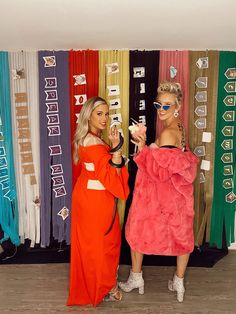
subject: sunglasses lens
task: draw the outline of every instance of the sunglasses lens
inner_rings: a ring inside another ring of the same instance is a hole
[[[161,108],[161,104],[157,103],[159,102],[154,102],[154,105],[155,109],[159,110]]]
[[[170,106],[171,105],[163,105],[163,108],[165,111],[169,110]]]

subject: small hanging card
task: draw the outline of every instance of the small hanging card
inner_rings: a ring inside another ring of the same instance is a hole
[[[50,100],[48,101],[54,100],[58,100],[58,96],[56,88],[55,90],[45,90],[46,96],[46,101]]]
[[[49,114],[51,115],[47,115],[48,123],[47,123],[48,125],[59,124],[59,114]]]
[[[58,215],[59,217],[60,215],[63,220],[64,221],[69,215],[69,209],[68,208],[64,206],[58,213],[57,215]]]
[[[48,136],[57,136],[61,135],[60,128],[60,126],[58,125],[54,125],[56,126],[50,126],[46,127],[48,128]]]
[[[120,90],[119,85],[109,85],[111,86],[107,86],[108,92],[108,96],[116,96],[120,94]]]
[[[146,110],[146,106],[145,101],[144,99],[140,100],[139,101],[139,110]]]
[[[53,145],[48,147],[50,151],[50,156],[59,155],[63,154],[62,153],[62,150],[61,145]]]
[[[121,103],[119,98],[115,99],[109,100],[109,108],[110,110],[114,109],[115,110],[121,108]]]
[[[105,65],[107,70],[107,74],[114,74],[119,72],[119,68],[118,63],[110,63],[112,64],[107,64]]]
[[[76,105],[83,105],[87,100],[87,95],[86,94],[83,94],[79,95],[74,95],[74,96],[76,100],[75,106]]]
[[[81,85],[85,85],[86,83],[86,76],[85,74],[82,74],[78,75],[73,75],[73,77],[75,80],[74,86]]]
[[[47,109],[47,111],[45,112],[50,113],[54,113],[59,111],[58,108],[58,102],[55,102],[51,103],[46,103]]]
[[[63,172],[63,168],[62,164],[58,164],[50,166],[51,170],[51,175],[60,174],[64,173]]]
[[[65,187],[63,186],[55,188],[52,190],[55,192],[55,196],[56,198],[61,197],[67,194],[66,191]]]
[[[141,78],[145,77],[145,67],[134,67],[133,70],[133,78]]]
[[[212,140],[212,133],[210,132],[203,132],[202,135],[202,142],[205,142],[210,143]]]
[[[43,57],[43,58],[45,62],[44,67],[52,67],[56,66],[56,57],[54,56],[45,56],[47,57]]]
[[[210,170],[210,161],[206,160],[202,160],[201,164],[200,169],[208,171]]]
[[[55,77],[48,77],[50,78],[45,78],[45,88],[57,88],[57,78]]]
[[[145,83],[140,83],[140,94],[144,94],[145,92]]]
[[[208,84],[208,77],[198,77],[196,81],[195,80],[195,85],[199,88],[207,88]]]
[[[115,122],[119,122],[122,123],[123,119],[122,121],[122,117],[120,113],[116,113],[118,114],[111,114],[110,116],[111,120],[111,124]]]

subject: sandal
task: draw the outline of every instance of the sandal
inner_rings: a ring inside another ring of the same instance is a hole
[[[118,286],[114,286],[116,287],[112,288],[112,290],[105,296],[104,301],[120,301],[122,298],[122,293],[118,288]]]

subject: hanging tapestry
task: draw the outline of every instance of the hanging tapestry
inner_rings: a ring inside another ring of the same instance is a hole
[[[129,108],[129,51],[122,51],[114,50],[112,51],[99,51],[99,96],[105,99],[109,105],[110,123],[117,122],[121,122],[118,126],[119,130],[122,134],[124,138],[124,144],[122,150],[122,152],[127,158],[128,154],[128,130]],[[125,201],[119,200],[118,204],[120,221],[123,223],[124,212],[125,206]],[[107,135],[104,140],[108,141]]]
[[[70,94],[70,105],[71,123],[70,127],[71,131],[72,154],[73,152],[73,139],[76,126],[79,116],[80,111],[85,101],[90,98],[98,95],[98,76],[99,78],[98,69],[98,51],[87,50],[79,51],[75,51],[71,50],[69,53],[69,72]],[[73,187],[75,183],[79,173],[79,166],[72,164]]]
[[[197,177],[194,184],[194,197],[195,219],[194,223],[195,243],[196,246],[203,244],[203,241],[209,242],[210,234],[210,230],[211,210],[213,198],[214,168],[214,160],[215,138],[216,131],[215,127],[216,121],[216,110],[218,83],[218,70],[219,54],[215,51],[192,51],[189,56],[190,58],[190,87],[189,110],[189,142],[191,150],[200,158],[200,162]]]
[[[69,85],[68,82],[69,73],[68,68],[68,52],[60,51],[39,51],[39,99],[40,121],[40,176],[41,180],[40,184],[41,224],[41,247],[48,246],[52,238],[61,242],[65,240],[68,244],[70,241],[70,223],[71,201],[71,183],[72,179],[71,168],[70,119]]]
[[[0,244],[6,240],[10,239],[13,244],[19,245],[20,241],[18,231],[18,205],[16,191],[15,175],[13,154],[12,139],[11,109],[10,90],[9,65],[8,54],[7,52],[0,52],[0,127],[0,225],[4,235],[1,237]]]
[[[214,196],[212,208],[210,243],[220,248],[222,247],[222,242],[223,234],[225,231],[226,244],[228,246],[235,241],[234,230],[236,203],[236,125],[235,121],[236,113],[236,52],[220,52],[219,63],[219,80],[218,89],[217,112],[216,130],[217,130],[215,147],[214,186]]]
[[[9,54],[10,64],[11,92],[12,114],[12,123],[13,131],[15,135],[13,141],[14,156],[16,168],[16,185],[18,194],[19,216],[19,234],[23,243],[25,239],[31,240],[31,248],[36,243],[40,243],[40,210],[39,187],[39,126],[38,79],[38,56],[36,52],[25,52],[13,52]]]
[[[183,93],[183,97],[181,109],[181,118],[185,126],[186,134],[186,140],[188,140],[188,125],[189,103],[189,51],[166,51],[162,50],[160,53],[159,76],[159,82],[167,81],[176,82],[180,83],[182,88]],[[163,127],[161,121],[157,121],[157,136]]]
[[[152,106],[157,94],[159,64],[159,51],[130,51],[130,84],[129,107],[129,124],[132,125],[133,120],[144,123],[147,127],[147,145],[155,141],[156,127],[156,109]],[[126,216],[127,218],[129,208],[132,200],[132,193],[137,169],[133,159],[133,157],[137,150],[137,147],[131,141],[129,144],[129,156],[130,160],[129,165],[129,174],[130,194],[127,201],[126,209]]]

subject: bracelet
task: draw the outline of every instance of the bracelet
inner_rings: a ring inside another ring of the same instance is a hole
[[[125,160],[122,155],[121,158],[122,160],[120,164],[117,164],[112,161],[112,159],[109,160],[109,164],[113,167],[118,168],[122,168],[125,164]]]
[[[111,155],[112,154],[117,151],[120,150],[124,142],[124,140],[120,132],[119,135],[120,141],[118,145],[110,150]]]

